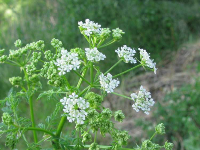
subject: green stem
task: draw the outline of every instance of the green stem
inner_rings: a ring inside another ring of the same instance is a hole
[[[96,142],[97,134],[97,130],[95,133],[94,142],[95,144]]]
[[[30,112],[31,116],[32,128],[35,128],[35,120],[34,115],[33,104],[32,95],[29,99]],[[34,142],[37,143],[38,141],[37,135],[35,130],[33,130]]]
[[[154,139],[152,138],[158,133],[156,132],[155,132],[150,139],[150,140]]]
[[[136,66],[125,71],[114,76],[112,77],[115,78],[129,72],[143,65],[140,64]]]
[[[110,41],[103,45],[98,47],[98,48],[102,48],[107,46],[115,42],[117,40],[114,39]]]
[[[85,88],[79,95],[80,98],[91,86],[89,86]]]
[[[90,72],[90,76],[91,86],[93,84],[94,76],[94,70],[93,63],[91,61]]]
[[[121,97],[132,100],[131,98],[124,95],[113,92],[111,93]]]
[[[52,132],[39,128],[29,127],[24,129],[35,131],[40,131],[48,134],[52,136],[52,137],[56,137],[55,136]]]
[[[82,79],[81,81],[83,81],[84,80],[87,84],[90,85],[90,82],[86,80],[82,75],[80,75],[77,71],[74,71],[76,75],[78,75]],[[78,82],[79,83],[79,82]],[[81,83],[82,83],[82,82]],[[78,84],[79,85],[79,84]],[[78,88],[79,88],[79,87]]]
[[[99,149],[111,149],[113,147],[111,146],[101,145],[97,145],[101,148]],[[136,149],[124,148],[118,148],[118,150],[134,150]],[[91,146],[89,145],[84,145],[83,144],[84,148],[89,148]],[[77,145],[71,145],[68,147],[75,147]]]
[[[79,89],[83,81],[83,79],[81,77],[78,82],[77,87]],[[88,69],[86,68],[83,72],[81,76],[84,78]]]
[[[109,70],[108,70],[103,74],[106,75],[108,73],[115,67],[123,60],[121,59],[113,65]]]
[[[56,134],[56,138],[57,136],[59,139],[63,126],[64,128],[64,124],[66,121],[67,116],[66,118],[66,116],[62,116],[62,117],[59,124],[57,128]]]

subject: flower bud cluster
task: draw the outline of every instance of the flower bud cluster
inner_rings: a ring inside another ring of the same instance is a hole
[[[16,40],[14,44],[16,48],[17,47],[21,47],[21,43],[22,44],[20,39],[19,39],[17,40]]]
[[[19,86],[22,84],[22,77],[18,77],[20,76],[16,77],[9,78],[10,83],[13,85],[18,87]]]
[[[37,63],[41,57],[42,56],[41,52],[33,52],[32,55],[32,61],[33,63]]]
[[[158,124],[155,128],[155,130],[157,134],[162,134],[160,135],[165,134],[165,127],[163,123]]]
[[[1,57],[0,55],[0,63],[5,63],[5,61],[6,61],[8,57],[6,55],[2,55]]]
[[[52,60],[54,55],[53,54],[50,50],[48,50],[44,52],[44,55],[45,59],[50,60]]]
[[[133,93],[132,92],[131,97],[135,103],[132,106],[134,110],[135,108],[136,112],[139,112],[140,108],[143,112],[144,110],[144,113],[148,115],[150,110],[150,106],[153,106],[155,102],[154,101],[151,97],[151,93],[146,91],[147,90],[142,87],[144,86],[141,86],[139,91],[138,94]]]
[[[87,93],[84,97],[87,101],[88,99],[88,101],[90,104],[90,108],[99,109],[99,107],[101,104],[103,100],[101,96],[102,95],[97,94],[93,92],[91,92]]]
[[[115,40],[120,40],[121,39],[123,34],[124,34],[126,33],[121,30],[122,29],[117,28],[112,30],[113,31],[112,35]]]
[[[173,150],[173,143],[170,143],[166,141],[164,146],[166,150]]]
[[[62,42],[57,39],[53,38],[51,41],[51,45],[56,49],[63,47],[62,46]]]
[[[125,116],[122,111],[123,110],[119,110],[115,112],[114,117],[116,121],[121,122],[124,120]]]
[[[5,125],[9,125],[13,123],[12,118],[9,113],[5,112],[6,113],[3,113],[2,117],[2,121]]]
[[[115,129],[116,130],[113,130],[112,138],[114,139],[114,143],[113,141],[114,145],[114,149],[116,149],[122,147],[124,145],[126,145],[128,140],[129,140],[130,136],[127,131],[123,131]]]
[[[112,79],[112,75],[109,73],[108,72],[107,76],[104,76],[103,72],[99,77],[100,79],[101,88],[107,92],[108,93],[112,93],[114,90],[119,84],[120,83],[119,80],[115,79]]]
[[[38,50],[43,51],[45,46],[44,41],[40,40],[36,42],[35,45],[36,50]]]
[[[135,64],[137,62],[135,58],[134,58],[136,51],[135,50],[131,48],[126,46],[125,44],[123,47],[119,48],[116,50],[115,51],[121,59],[123,59],[125,63],[130,63],[128,62],[133,63]]]

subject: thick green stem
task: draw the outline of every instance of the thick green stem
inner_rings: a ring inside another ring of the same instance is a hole
[[[121,58],[119,61],[114,64],[111,68],[104,73],[105,76],[107,73],[108,73],[119,64],[122,60]]]
[[[25,128],[26,130],[39,131],[46,133],[52,136],[52,137],[56,136],[51,132],[40,128],[28,127],[30,128]]]
[[[55,138],[52,142],[53,147],[54,145],[55,150],[60,149],[59,141],[60,135],[66,121],[67,117],[65,116],[63,116],[60,121],[58,126],[57,129],[55,136]]]
[[[32,95],[29,99],[30,113],[31,117],[32,127],[35,128],[35,124],[34,113],[33,106]],[[34,142],[37,143],[38,141],[37,135],[35,130],[33,130]]]
[[[129,72],[143,65],[140,64],[136,66],[125,71],[114,76],[112,77],[115,78]]]
[[[58,125],[56,133],[56,137],[58,137],[59,138],[63,127],[65,122],[66,122],[66,116],[63,116],[60,121],[59,125]]]

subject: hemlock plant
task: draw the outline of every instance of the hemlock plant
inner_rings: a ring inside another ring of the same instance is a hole
[[[117,129],[113,120],[123,122],[125,116],[121,110],[114,112],[108,108],[103,108],[102,103],[106,98],[107,93],[115,94],[133,102],[132,108],[137,112],[142,111],[148,115],[150,110],[150,107],[154,105],[154,101],[151,97],[151,93],[141,86],[138,93],[133,93],[129,96],[122,95],[114,92],[116,87],[120,85],[118,77],[140,67],[154,71],[156,73],[156,65],[145,49],[134,49],[125,45],[115,50],[120,60],[114,64],[110,69],[103,73],[98,67],[98,63],[106,60],[106,57],[100,49],[120,40],[124,32],[118,28],[111,30],[108,28],[103,28],[98,24],[86,18],[85,22],[78,22],[80,31],[90,45],[86,48],[75,48],[67,51],[62,45],[62,42],[55,38],[50,42],[55,51],[45,50],[45,46],[44,41],[40,40],[29,44],[23,47],[21,40],[17,40],[14,44],[19,49],[10,51],[9,55],[4,55],[5,50],[0,50],[0,63],[10,64],[19,67],[24,76],[20,77],[13,77],[9,79],[10,83],[15,87],[20,88],[20,91],[12,91],[7,98],[1,101],[1,106],[6,108],[2,116],[2,121],[0,133],[6,135],[6,141],[5,145],[14,150],[20,138],[23,138],[27,145],[28,149],[42,149],[43,142],[47,141],[51,141],[52,145],[51,149],[59,150],[60,149],[66,150],[71,149],[83,149],[96,150],[103,149],[126,150],[158,150],[164,148],[167,150],[172,150],[174,144],[166,142],[163,146],[152,142],[153,137],[157,134],[165,134],[164,124],[160,124],[155,127],[155,133],[150,139],[143,141],[142,145],[135,148],[124,148],[130,137],[127,131]],[[42,123],[36,125],[34,113],[34,97],[50,99],[54,95],[62,95],[60,99],[57,99],[57,104],[55,108],[51,108],[53,113]],[[17,109],[19,101],[26,99],[30,108],[30,119],[19,116]],[[75,130],[76,134],[74,139],[70,141],[64,137],[71,135],[65,135],[63,131],[63,127],[71,122],[75,122]],[[110,74],[110,71],[120,63],[130,63],[136,65],[131,68],[115,75]],[[104,138],[108,132],[113,139],[110,146],[97,144],[97,135],[98,131]],[[75,75],[80,78],[76,86],[71,84],[66,75],[71,74]],[[34,143],[31,143],[26,139],[25,132],[30,130],[33,132]],[[41,81],[44,77],[51,90],[42,92],[42,85]],[[57,129],[52,126],[59,111],[61,111],[60,122],[57,122]],[[37,135],[38,131],[44,133],[43,139],[38,139]],[[140,54],[140,58],[135,57],[136,52]],[[95,93],[93,89],[97,89],[98,93]],[[90,75],[90,79],[86,78]]]

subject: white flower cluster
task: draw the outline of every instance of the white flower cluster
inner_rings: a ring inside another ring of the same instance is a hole
[[[85,110],[89,107],[89,103],[85,101],[86,100],[81,97],[77,97],[79,96],[74,93],[73,92],[70,96],[69,94],[69,98],[64,97],[64,98],[59,101],[64,105],[64,107],[63,111],[68,114],[67,119],[70,121],[68,122],[72,122],[76,120],[77,122],[77,124],[83,124],[86,116],[87,116],[87,112]]]
[[[102,88],[108,93],[112,93],[117,86],[118,86],[120,82],[118,80],[114,79],[112,79],[112,75],[109,73],[108,72],[107,76],[105,76],[102,74],[99,76],[100,80],[101,88]]]
[[[139,48],[138,49],[140,52],[141,63],[143,64],[151,69],[153,69],[155,74],[156,74],[156,69],[157,71],[156,65],[155,61],[154,63],[153,60],[150,59],[150,55],[148,54],[146,50]]]
[[[107,57],[105,55],[98,51],[96,47],[92,49],[88,48],[85,48],[87,60],[92,61],[97,61],[95,62],[102,60],[103,60]]]
[[[78,58],[78,54],[76,53],[69,52],[66,50],[61,50],[61,58],[57,59],[57,62],[55,62],[55,65],[59,66],[58,67],[59,72],[60,70],[59,75],[63,75],[67,73],[65,72],[70,72],[71,70],[75,70],[79,68],[81,63],[81,62]]]
[[[101,25],[97,24],[99,23],[93,23],[95,22],[88,20],[90,19],[86,19],[84,24],[82,21],[78,22],[79,27],[83,28],[82,29],[82,31],[85,35],[90,36],[92,34],[100,34],[101,32]]]
[[[123,60],[127,63],[131,62],[129,63],[136,63],[137,62],[135,58],[134,58],[136,51],[135,50],[131,48],[126,46],[125,44],[123,47],[119,48],[116,50],[115,51],[118,55],[120,58],[125,59]]]
[[[154,101],[151,97],[151,93],[146,91],[147,90],[142,87],[144,86],[141,86],[139,91],[138,94],[133,93],[132,92],[131,97],[135,102],[136,103],[132,105],[133,109],[135,109],[137,113],[138,111],[139,113],[140,108],[143,112],[144,110],[144,113],[148,115],[150,110],[150,106],[153,106],[155,102]]]

